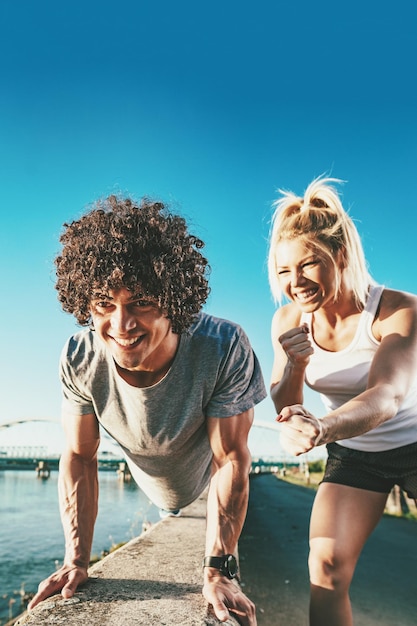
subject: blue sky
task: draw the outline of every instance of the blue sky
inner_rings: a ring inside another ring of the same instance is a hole
[[[270,323],[274,308],[268,285],[265,261],[272,203],[281,187],[301,194],[311,180],[323,172],[345,180],[343,200],[358,224],[373,277],[389,286],[417,292],[415,261],[417,142],[416,24],[417,10],[411,0],[388,5],[352,0],[348,3],[213,0],[209,3],[123,0],[61,1],[3,0],[0,6],[0,176],[2,181],[0,252],[4,296],[0,324],[2,350],[0,422],[37,416],[59,419],[60,393],[56,364],[64,341],[77,328],[71,318],[60,311],[54,288],[53,263],[63,222],[79,217],[88,203],[115,191],[165,200],[191,221],[191,228],[206,241],[205,251],[212,266],[211,295],[205,310],[241,323],[251,339],[269,384],[271,364]],[[258,419],[274,421],[272,403],[267,399],[257,410]],[[307,405],[319,414],[322,405],[313,397]],[[16,428],[0,432],[0,443],[8,438]]]

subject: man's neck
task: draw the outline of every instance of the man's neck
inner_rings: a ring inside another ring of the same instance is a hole
[[[138,369],[132,370],[124,369],[115,363],[118,374],[130,385],[135,387],[142,388],[150,387],[158,383],[166,376],[172,365],[176,355],[180,339],[179,335],[173,334],[169,347],[165,352],[158,360],[158,363],[150,366],[145,365]]]

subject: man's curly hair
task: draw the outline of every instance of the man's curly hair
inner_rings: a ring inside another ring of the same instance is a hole
[[[160,308],[166,311],[174,332],[179,334],[188,329],[210,294],[207,276],[210,270],[207,259],[198,251],[204,247],[204,241],[188,233],[185,219],[170,212],[163,203],[143,198],[139,204],[128,198],[121,198],[113,195],[96,203],[92,210],[78,220],[64,224],[65,231],[60,238],[62,252],[55,260],[57,280],[55,286],[64,311],[74,314],[79,324],[85,326],[91,323],[90,309],[92,296],[95,292],[126,288],[133,291],[140,289],[141,294],[156,300]]]

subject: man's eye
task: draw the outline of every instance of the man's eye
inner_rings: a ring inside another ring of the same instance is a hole
[[[283,270],[278,270],[278,275],[282,275],[287,274],[289,270],[287,270],[281,269]]]
[[[95,305],[96,308],[108,308],[110,305],[110,303],[105,301],[98,301],[100,302],[96,302]]]
[[[136,301],[135,302],[135,306],[142,308],[147,307],[155,307],[156,305],[157,304],[153,301],[141,299]]]

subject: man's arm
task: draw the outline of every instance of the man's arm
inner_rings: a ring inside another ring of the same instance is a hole
[[[65,557],[63,566],[39,585],[38,591],[28,606],[29,610],[50,595],[60,592],[64,598],[72,597],[79,585],[87,580],[87,570],[89,563],[94,528],[98,507],[97,450],[100,442],[98,423],[94,414],[79,416],[64,413],[63,422],[66,439],[66,448],[61,457],[59,471],[59,500],[61,517],[65,538]]]
[[[227,554],[236,554],[238,541],[246,516],[249,491],[249,475],[251,464],[251,457],[247,444],[248,434],[253,421],[254,411],[250,409],[242,414],[226,418],[207,418],[208,433],[213,455],[212,476],[209,489],[207,509],[206,556],[221,556]],[[217,618],[221,621],[226,621],[229,616],[229,610],[236,615],[245,626],[256,626],[255,606],[242,592],[239,587],[216,569],[211,567],[205,567],[203,593],[207,601],[212,604]]]

